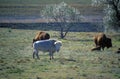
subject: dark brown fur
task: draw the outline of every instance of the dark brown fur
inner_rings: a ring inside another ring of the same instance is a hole
[[[96,46],[96,47],[100,47],[100,50],[102,47],[103,51],[105,47],[109,48],[112,47],[112,43],[110,38],[106,37],[107,36],[103,33],[101,33],[97,34],[94,38],[94,42]]]
[[[34,39],[33,40],[33,44],[35,41],[42,40],[50,39],[50,35],[48,33],[41,31],[37,32],[37,33]]]
[[[119,55],[120,51],[120,48],[118,48],[118,50],[114,53],[118,53]]]
[[[99,46],[97,47],[95,47],[91,49],[91,51],[95,51],[96,50],[100,51],[101,47]]]
[[[120,54],[120,50],[119,50],[117,51],[116,52],[116,53]]]

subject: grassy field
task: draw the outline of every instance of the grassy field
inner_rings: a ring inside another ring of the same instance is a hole
[[[56,31],[48,31],[46,32],[50,33],[52,39],[58,39],[62,41],[63,43],[63,45],[59,53],[55,53],[54,55],[55,59],[53,60],[49,60],[49,58],[48,53],[45,53],[39,52],[40,58],[40,60],[34,59],[32,57],[32,53],[33,49],[32,47],[32,43],[31,43],[34,36],[37,31],[38,30],[23,30],[4,28],[0,28],[0,78],[3,79],[120,79],[120,54],[118,54],[114,53],[120,45],[120,37],[119,37],[116,35],[109,35],[112,39],[113,47],[109,49],[105,49],[105,51],[97,51],[91,52],[90,49],[94,47],[94,44],[92,39],[95,32],[93,33],[94,32],[87,33],[89,32],[70,32],[65,39],[59,39],[59,33]]]

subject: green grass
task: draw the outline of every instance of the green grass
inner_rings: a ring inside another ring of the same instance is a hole
[[[52,39],[58,39],[62,41],[63,43],[62,47],[59,53],[55,53],[54,55],[55,59],[53,60],[49,60],[49,58],[48,53],[45,53],[39,52],[40,58],[40,60],[34,59],[32,57],[32,50],[33,52],[32,44],[32,40],[35,34],[38,30],[23,30],[4,28],[0,28],[0,78],[3,79],[119,79],[120,77],[120,54],[113,53],[116,51],[120,44],[120,40],[119,36],[114,35],[110,35],[113,41],[113,47],[109,49],[105,49],[105,51],[97,51],[91,52],[90,49],[94,47],[94,44],[92,39],[95,32],[70,32],[65,39],[59,39],[59,36],[57,31],[48,31],[46,32],[50,33]]]

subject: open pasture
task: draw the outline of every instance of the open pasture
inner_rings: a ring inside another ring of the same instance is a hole
[[[62,41],[63,43],[62,47],[59,53],[55,53],[54,55],[55,59],[53,60],[49,60],[49,58],[48,53],[45,53],[39,52],[40,58],[40,60],[32,58],[32,50],[33,52],[32,44],[32,40],[38,30],[22,30],[6,28],[0,28],[0,78],[3,79],[120,79],[120,54],[118,54],[114,53],[120,45],[120,37],[116,35],[109,35],[112,39],[113,47],[109,49],[105,49],[105,51],[96,51],[92,52],[89,50],[95,46],[93,42],[93,37],[96,32],[70,32],[65,39],[59,39],[59,32],[55,31],[47,31],[51,36],[52,39],[57,39]]]

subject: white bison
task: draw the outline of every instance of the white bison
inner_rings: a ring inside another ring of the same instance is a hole
[[[61,41],[53,40],[39,40],[41,41],[37,41],[33,43],[33,47],[34,49],[33,54],[33,58],[35,58],[35,54],[39,60],[38,52],[41,51],[45,52],[49,52],[50,58],[50,60],[54,58],[53,55],[53,53],[57,52],[55,51],[59,52],[61,45],[62,47],[62,42]]]

